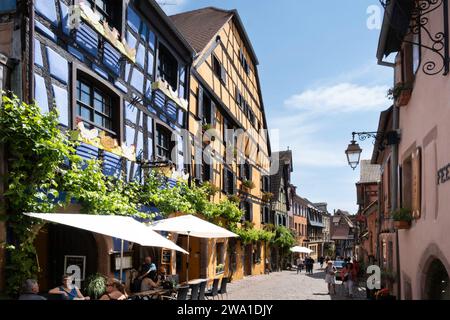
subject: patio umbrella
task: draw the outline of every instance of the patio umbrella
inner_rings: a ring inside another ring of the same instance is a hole
[[[137,221],[130,217],[109,215],[70,214],[46,213],[24,213],[28,216],[81,229],[121,239],[121,255],[120,280],[122,280],[122,272],[123,246],[124,240],[137,243],[143,246],[156,247],[160,247],[175,250],[187,254],[189,253],[170,240],[151,230],[145,225]]]
[[[192,236],[200,238],[223,238],[238,237],[238,235],[216,225],[191,215],[181,216],[162,220],[152,223],[151,228],[155,231],[166,231],[186,235],[188,236],[187,245],[187,250],[189,250],[189,237]],[[186,281],[189,281],[189,276],[188,272],[189,264],[189,255],[188,257],[186,275]]]
[[[290,248],[290,251],[300,253],[305,253],[309,254],[314,251],[308,248],[299,246],[294,246],[296,247]]]

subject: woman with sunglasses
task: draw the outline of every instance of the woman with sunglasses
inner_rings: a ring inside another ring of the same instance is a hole
[[[106,284],[106,293],[99,299],[102,300],[126,300],[128,297],[126,293],[125,288],[121,282],[115,279],[108,279],[107,283]]]

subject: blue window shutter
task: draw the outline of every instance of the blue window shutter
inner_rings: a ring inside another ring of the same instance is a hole
[[[160,109],[164,109],[165,103],[165,95],[159,90],[155,92],[154,97],[154,101],[155,105],[159,107]]]
[[[84,23],[81,23],[76,33],[76,39],[75,37],[76,42],[88,52],[94,56],[96,56],[98,51],[98,34],[91,28]]]
[[[83,143],[82,143],[77,147],[76,154],[79,156],[83,159],[85,160],[89,160],[98,159],[98,155],[99,149],[96,147]],[[85,168],[86,168],[87,165],[86,164],[82,167]]]
[[[167,114],[170,118],[171,120],[175,122],[177,118],[177,108],[174,102],[173,101],[169,101],[167,104]]]
[[[103,60],[105,65],[112,71],[117,75],[119,75],[120,69],[120,62],[121,54],[110,45],[109,43],[105,42],[104,45],[104,58]]]
[[[103,157],[103,173],[107,176],[112,176],[116,178],[120,178],[122,169],[122,159],[118,156],[109,152],[105,151],[104,150]]]

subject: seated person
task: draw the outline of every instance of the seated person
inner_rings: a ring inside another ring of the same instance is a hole
[[[164,266],[160,266],[160,269],[159,267],[157,278],[158,276],[158,281],[161,281],[162,282],[167,280],[167,275],[166,268]]]
[[[57,287],[49,291],[50,294],[61,294],[65,296],[69,300],[90,300],[90,297],[84,297],[76,286],[72,284],[72,277],[74,277],[70,274],[65,274],[62,278],[62,286]]]
[[[141,280],[142,280],[148,276],[150,272],[154,271],[155,273],[157,270],[156,266],[153,262],[152,264],[152,258],[149,256],[147,256],[144,260],[144,262],[141,268],[141,274],[138,279]]]
[[[33,279],[27,279],[22,286],[22,293],[19,298],[19,300],[47,300],[45,297],[38,295],[39,290],[39,286],[37,281]]]
[[[126,293],[125,288],[121,282],[115,279],[108,279],[106,286],[106,293],[99,299],[102,300],[125,300],[129,297]]]
[[[141,292],[152,290],[160,286],[161,285],[161,281],[159,280],[157,275],[155,271],[151,271],[142,281],[141,286]]]

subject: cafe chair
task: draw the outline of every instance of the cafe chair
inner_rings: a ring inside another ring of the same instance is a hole
[[[227,285],[229,281],[229,279],[228,277],[224,277],[223,279],[222,277],[221,285],[219,290],[218,293],[221,297],[222,301],[223,299],[223,295],[226,294],[226,297],[228,300]]]
[[[205,294],[207,283],[207,281],[204,281],[200,283],[199,292],[198,300],[205,300]]]
[[[164,296],[160,297],[164,300],[187,300],[188,294],[190,287],[188,286],[182,286],[177,289],[177,292],[175,297]]]
[[[215,278],[213,282],[212,289],[207,292],[206,292],[205,296],[209,299],[210,296],[213,300],[214,298],[214,297],[218,296],[218,288],[220,279],[219,278]]]
[[[190,285],[191,291],[191,295],[189,300],[198,300],[199,295],[199,291],[200,283],[196,284]]]

